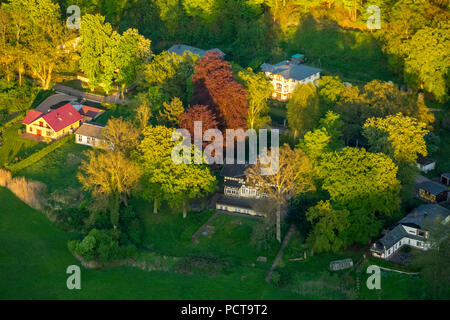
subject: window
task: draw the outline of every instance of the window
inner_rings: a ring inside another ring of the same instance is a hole
[[[41,120],[39,123],[39,126],[43,127],[43,122]]]
[[[78,135],[78,141],[81,142],[83,141],[83,137],[80,135]]]
[[[422,242],[418,241],[417,242],[417,246],[421,247],[422,246]]]
[[[29,131],[32,132],[33,130],[33,128],[31,127],[29,127]]]
[[[51,132],[50,131],[46,131],[46,135],[49,136],[51,136]]]

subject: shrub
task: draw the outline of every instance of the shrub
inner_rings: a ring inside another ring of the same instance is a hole
[[[122,239],[121,243],[125,243],[129,241],[138,246],[142,243],[143,229],[142,224],[140,218],[132,206],[128,206],[128,207],[121,209],[120,220],[120,224],[126,235],[122,235]]]
[[[118,259],[129,257],[136,253],[135,248],[131,246],[125,247],[120,247],[117,239],[117,235],[114,230],[103,230],[93,229],[81,240],[68,241],[68,247],[72,254],[81,256],[86,261],[97,260],[103,263]]]
[[[280,277],[281,277],[279,272],[275,271],[272,273],[271,282],[276,286],[278,286],[280,282]]]

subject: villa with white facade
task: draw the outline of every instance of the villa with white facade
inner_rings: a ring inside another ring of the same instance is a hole
[[[440,216],[444,224],[450,222],[450,210],[447,209],[437,204],[426,204],[418,207],[398,222],[396,226],[371,246],[370,251],[373,256],[384,259],[388,259],[403,246],[407,245],[417,249],[426,250],[429,248],[429,243],[427,239],[429,238],[429,231],[426,230],[425,222],[428,220],[433,220]]]
[[[272,98],[282,101],[289,100],[297,84],[306,84],[314,81],[320,78],[321,69],[309,66],[303,64],[303,55],[299,54],[292,56],[291,60],[285,60],[273,65],[265,63],[261,65],[261,69],[271,81],[273,88]]]

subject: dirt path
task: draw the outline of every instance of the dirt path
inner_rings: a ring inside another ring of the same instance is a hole
[[[291,237],[295,231],[295,227],[293,223],[290,227],[288,232],[285,237],[283,241],[280,249],[265,279],[266,282],[270,282],[273,272],[277,266],[282,257],[283,251],[287,246]]]
[[[205,230],[206,232],[207,227],[212,221],[216,219],[219,213],[219,212],[216,211],[192,236],[192,240],[194,243],[198,243],[198,238]]]

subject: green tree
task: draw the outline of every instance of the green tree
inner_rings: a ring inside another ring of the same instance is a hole
[[[112,150],[123,153],[128,156],[135,148],[139,142],[138,138],[140,134],[139,130],[133,126],[131,122],[120,117],[121,118],[113,118],[109,119],[105,127],[102,132],[102,137],[106,142],[107,146],[104,148],[107,149],[112,148]]]
[[[347,229],[350,225],[349,218],[349,210],[337,210],[333,208],[328,200],[326,201],[321,201],[313,207],[310,207],[306,213],[306,217],[312,224],[313,228],[309,235],[308,234],[307,242],[311,248],[318,252],[337,252],[346,244],[343,235],[343,231]]]
[[[154,55],[152,61],[143,67],[140,73],[139,81],[142,86],[149,87],[157,86],[158,87],[171,97],[180,97],[185,103],[189,101],[186,96],[187,90],[187,83],[186,79],[192,75],[195,63],[198,59],[198,56],[187,51],[181,56],[174,53],[164,51],[158,55]]]
[[[103,202],[109,210],[112,224],[115,228],[119,226],[119,219],[120,203],[127,205],[127,198],[135,187],[140,175],[139,168],[122,153],[117,151],[93,149],[86,152],[88,160],[83,160],[77,175],[78,179],[82,185],[84,190],[90,191],[96,201]]]
[[[98,14],[95,15],[87,14],[82,17],[80,33],[81,37],[81,55],[79,63],[81,69],[86,75],[89,80],[89,87],[93,90],[101,84],[107,93],[112,89],[114,82],[121,88],[122,98],[126,86],[132,84],[136,78],[136,73],[142,64],[148,61],[151,55],[150,46],[150,41],[137,33],[139,32],[135,29],[128,29],[121,35],[115,31],[109,23],[105,23],[105,17]]]
[[[318,176],[322,183],[322,189],[328,191],[331,203],[333,207],[345,209],[350,212],[349,216],[350,226],[345,232],[345,237],[349,243],[356,242],[365,244],[380,231],[381,223],[379,219],[384,216],[389,216],[400,209],[400,199],[399,194],[401,186],[396,176],[398,168],[389,156],[379,153],[371,153],[363,149],[346,147],[338,152],[326,153],[322,157],[317,169]]]
[[[248,68],[247,70],[239,72],[239,77],[243,80],[248,93],[247,97],[248,101],[248,112],[247,123],[249,129],[256,129],[266,126],[270,121],[270,117],[268,116],[269,108],[267,101],[272,92],[272,85],[263,72],[255,74],[251,68]]]
[[[339,101],[342,94],[346,89],[345,84],[341,81],[339,77],[335,76],[324,76],[319,79],[318,83],[319,83],[318,93],[321,105],[321,110],[328,110],[335,104]]]
[[[167,125],[171,127],[174,127],[178,125],[179,120],[181,116],[184,112],[184,109],[182,101],[177,97],[173,97],[170,103],[163,102],[163,107],[161,111],[159,113],[159,120]]]
[[[319,102],[316,87],[311,83],[299,85],[295,88],[291,98],[287,104],[287,118],[289,126],[293,131],[294,139],[300,134],[303,134],[317,126],[320,115],[319,110]]]
[[[450,293],[450,276],[448,271],[450,267],[450,224],[443,221],[442,217],[439,217],[434,220],[426,219],[424,225],[424,229],[428,231],[429,236],[427,240],[430,246],[429,250],[425,251],[419,255],[416,255],[412,264],[421,269],[421,275],[425,280],[427,284],[427,288],[432,299],[445,299],[449,297]]]
[[[260,156],[257,163],[250,167],[247,171],[249,182],[263,194],[276,203],[277,207],[275,211],[276,216],[277,240],[281,243],[281,218],[288,200],[295,196],[296,194],[306,192],[314,189],[310,174],[312,167],[308,158],[302,150],[298,149],[292,150],[286,143],[279,148],[278,167],[277,171],[267,174],[262,170],[267,169],[267,165],[261,163],[266,161],[265,157]],[[275,150],[271,150],[267,156],[269,159],[277,155],[270,154]]]
[[[438,101],[445,102],[448,98],[448,86],[449,82],[448,73],[448,67],[450,64],[450,39],[449,35],[450,29],[450,23],[446,22],[442,22],[441,26],[434,28],[426,27],[418,31],[406,45],[408,54],[405,60],[405,79],[409,85],[418,87],[432,93]]]
[[[363,135],[367,138],[371,149],[370,150],[374,152],[382,152],[391,156],[397,163],[406,162],[416,162],[418,154],[427,155],[426,143],[423,137],[429,132],[425,128],[426,124],[419,122],[413,118],[405,116],[399,114],[388,116],[384,118],[369,118],[364,125]]]
[[[154,200],[154,211],[156,214],[158,204],[161,199],[166,200],[174,206],[181,206],[183,211],[183,217],[187,217],[187,200],[197,197],[208,195],[214,191],[216,182],[215,178],[210,172],[209,168],[204,165],[188,163],[175,163],[172,157],[172,153],[180,142],[171,140],[174,130],[163,126],[147,127],[143,132],[144,138],[138,147],[136,157],[143,171],[142,186],[142,191],[145,198]],[[188,150],[187,154],[183,153],[182,156],[191,158],[201,151],[192,146]],[[174,137],[180,137],[178,134]]]

